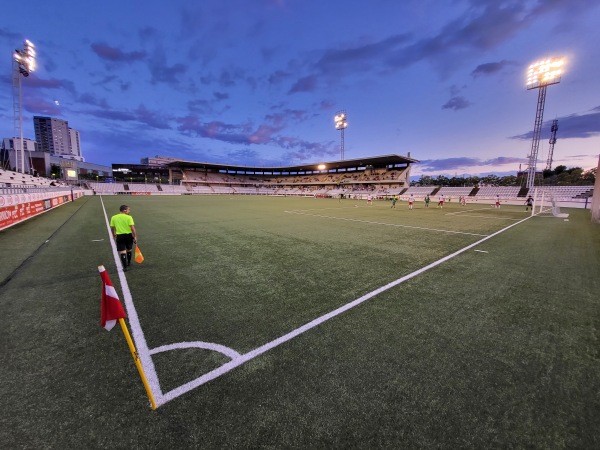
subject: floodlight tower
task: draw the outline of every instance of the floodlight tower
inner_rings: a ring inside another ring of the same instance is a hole
[[[538,100],[531,148],[528,165],[527,182],[526,187],[529,189],[533,188],[535,179],[541,131],[542,126],[547,86],[560,83],[564,61],[563,57],[553,57],[534,63],[529,66],[527,77],[527,90],[538,89]]]
[[[551,137],[549,141],[550,146],[547,159],[546,170],[552,170],[553,156],[554,146],[556,142],[556,136],[558,128],[558,119],[554,119],[552,123],[551,130]]]
[[[340,153],[341,151],[341,160],[344,160],[344,129],[348,126],[347,121],[347,116],[345,111],[338,111],[334,117],[335,126],[337,130],[340,130],[341,134]]]
[[[16,49],[13,55],[13,74],[12,79],[13,93],[14,133],[15,137],[18,135],[20,139],[19,144],[21,156],[21,173],[25,173],[23,136],[22,115],[22,99],[21,76],[28,77],[30,73],[36,69],[35,58],[36,54],[34,44],[27,39],[24,40],[23,49]],[[18,172],[18,152],[16,142],[15,145],[15,167]]]

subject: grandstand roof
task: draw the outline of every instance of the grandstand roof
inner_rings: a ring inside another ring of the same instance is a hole
[[[369,166],[380,167],[406,165],[419,162],[418,160],[405,156],[391,154],[389,155],[375,156],[371,157],[325,162],[312,163],[288,166],[247,166],[231,164],[217,164],[213,163],[178,160],[165,164],[170,167],[176,167],[184,169],[204,169],[221,170],[241,172],[314,172],[322,170],[317,167],[323,163],[328,170],[337,169],[349,169]]]

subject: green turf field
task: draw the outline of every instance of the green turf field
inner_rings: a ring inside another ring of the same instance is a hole
[[[0,233],[2,264],[0,271],[0,441],[4,448],[345,448],[600,448],[600,226],[591,224],[588,210],[569,210],[569,220],[531,216],[520,206],[467,205],[408,209],[407,203],[376,202],[368,207],[365,201],[251,196],[111,197],[86,197]],[[152,411],[119,327],[109,332],[100,327],[100,263],[106,267],[128,311],[130,326],[160,406]],[[104,215],[116,213],[121,202],[130,205],[146,261],[124,274],[117,270]]]

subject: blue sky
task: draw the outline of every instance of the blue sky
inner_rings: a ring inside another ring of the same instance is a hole
[[[379,0],[338,2],[323,0],[161,0],[88,2],[65,0],[52,2],[34,0],[5,6],[0,31],[1,54],[0,137],[13,136],[13,115],[10,72],[12,51],[26,38],[36,43],[39,69],[23,82],[24,136],[33,139],[33,114],[62,118],[81,133],[82,152],[87,161],[101,164],[136,163],[144,156],[164,155],[205,162],[276,166],[337,160],[340,156],[340,134],[332,123],[335,111],[346,110],[348,117],[345,141],[345,159],[388,154],[410,155],[422,162],[414,167],[412,175],[511,174],[526,166],[539,91],[525,89],[525,74],[528,64],[548,56],[564,56],[567,62],[561,84],[548,87],[538,168],[545,168],[551,119],[560,120],[553,165],[596,167],[600,150],[600,2],[596,0],[447,0]]]

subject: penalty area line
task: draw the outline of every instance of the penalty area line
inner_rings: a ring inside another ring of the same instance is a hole
[[[359,305],[376,296],[453,258],[531,218],[530,216],[510,225],[428,265],[366,294],[359,298],[309,322],[302,326],[278,338],[237,357],[235,357],[229,362],[191,381],[163,394],[160,400],[161,405],[180,396],[208,382],[228,373],[232,370],[286,342]]]
[[[347,221],[370,224],[414,229],[437,232],[453,234],[457,234],[475,236],[484,237],[488,235],[482,234],[472,233],[456,231],[414,226],[404,225],[400,224],[386,223],[364,220],[360,219],[344,218],[332,216],[313,214],[291,211],[285,211],[286,213],[310,216],[315,217],[338,220]]]

